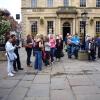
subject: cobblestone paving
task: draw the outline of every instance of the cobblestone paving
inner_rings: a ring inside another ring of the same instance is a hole
[[[44,69],[36,74],[34,68],[27,68],[26,65],[26,53],[24,49],[21,49],[20,52],[21,62],[22,66],[24,69],[24,71],[19,71],[17,72],[15,77],[8,77],[6,71],[7,62],[0,62],[0,100],[100,100],[100,61],[98,58],[96,62],[81,61],[73,59],[71,60],[66,58],[68,57],[65,55],[60,62],[56,62],[51,66],[42,68]],[[34,59],[32,56],[32,61],[34,61]]]

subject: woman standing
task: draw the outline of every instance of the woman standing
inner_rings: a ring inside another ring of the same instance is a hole
[[[40,71],[42,70],[42,52],[43,44],[43,40],[39,37],[41,36],[37,36],[36,38],[35,45],[35,61],[34,65],[35,63],[34,68]]]
[[[53,35],[51,33],[49,41],[51,50],[50,52],[51,56],[51,61],[53,64],[54,61],[55,53],[56,41]]]
[[[31,35],[27,35],[27,38],[25,47],[27,54],[27,67],[31,67],[31,59],[30,61],[32,50],[32,44],[33,46],[32,40],[32,36]]]

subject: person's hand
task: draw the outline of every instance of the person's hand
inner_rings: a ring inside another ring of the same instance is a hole
[[[88,50],[88,53],[90,53],[90,50]]]

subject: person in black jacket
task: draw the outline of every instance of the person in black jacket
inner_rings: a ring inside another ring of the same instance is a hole
[[[13,46],[16,45],[16,50],[15,48],[14,52],[17,56],[17,58],[13,63],[14,71],[23,70],[23,68],[21,68],[20,56],[19,55],[18,49],[20,48],[19,43],[19,38],[18,40],[14,34],[13,37],[13,43],[12,41]],[[16,65],[17,63],[17,67]]]
[[[98,58],[100,58],[100,37],[97,38],[97,42],[98,54]]]

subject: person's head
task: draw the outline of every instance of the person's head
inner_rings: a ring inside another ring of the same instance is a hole
[[[9,37],[11,37],[13,43],[14,42],[16,41],[16,37],[15,34],[13,34]]]
[[[12,34],[11,37],[13,40],[14,42],[16,39],[16,38],[15,34]]]
[[[45,42],[49,42],[49,37],[45,37]]]
[[[50,39],[53,39],[54,37],[52,33],[50,36]]]
[[[7,42],[8,40],[11,44],[13,40],[11,35],[10,34],[7,38]]]
[[[32,39],[32,37],[29,33],[27,36],[27,40],[30,39]]]
[[[78,35],[76,32],[74,36],[77,37]]]

